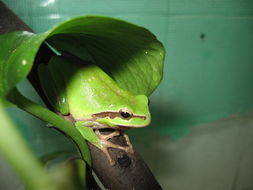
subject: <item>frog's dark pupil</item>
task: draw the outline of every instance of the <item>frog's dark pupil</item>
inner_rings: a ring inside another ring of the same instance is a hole
[[[124,118],[129,118],[131,116],[130,113],[126,112],[121,112],[121,116]]]

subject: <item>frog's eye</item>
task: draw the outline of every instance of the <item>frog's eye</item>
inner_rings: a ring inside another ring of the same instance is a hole
[[[121,117],[125,119],[128,119],[132,117],[132,112],[127,109],[121,109],[120,112]]]
[[[121,116],[124,118],[128,118],[132,116],[131,115],[129,112],[121,112]]]

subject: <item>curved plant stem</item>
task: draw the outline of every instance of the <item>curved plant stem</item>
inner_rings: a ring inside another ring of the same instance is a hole
[[[33,190],[57,190],[56,186],[51,182],[48,176],[38,161],[30,150],[25,142],[13,125],[8,119],[0,104],[0,153],[13,168],[19,177],[27,188]]]
[[[82,157],[90,167],[91,165],[91,158],[90,154],[89,149],[84,139],[81,135],[71,123],[65,120],[53,112],[46,108],[33,102],[25,97],[16,89],[13,89],[8,97],[8,100],[19,107],[21,109],[35,116],[44,121],[45,121],[54,126],[54,127],[62,132],[73,140],[76,145],[78,148]]]

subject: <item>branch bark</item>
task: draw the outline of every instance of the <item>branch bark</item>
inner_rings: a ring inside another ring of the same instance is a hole
[[[161,187],[148,167],[140,156],[135,150],[133,154],[124,152],[124,151],[117,149],[109,149],[110,154],[116,165],[111,166],[109,161],[105,154],[100,150],[93,145],[88,142],[92,157],[92,168],[105,187],[111,190],[154,190],[161,190]],[[31,31],[33,30],[20,19],[7,7],[0,0],[0,34],[4,34],[10,32],[23,30],[27,31]],[[52,53],[47,47],[42,45],[38,54],[36,58],[36,62],[37,62],[28,77],[31,83],[41,96],[46,105],[50,108],[50,105],[47,100],[40,86],[37,74],[37,68],[36,68],[39,63],[46,63],[49,59],[51,57]],[[113,143],[123,146],[127,146],[124,136],[122,134],[109,140]],[[98,189],[98,187],[93,187],[93,189]]]

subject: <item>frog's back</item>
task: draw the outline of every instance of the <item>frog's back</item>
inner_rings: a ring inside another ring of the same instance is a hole
[[[110,110],[112,106],[116,109],[120,109],[120,105],[124,104],[128,104],[128,97],[130,93],[119,88],[115,81],[108,76],[102,69],[93,63],[89,62],[84,62],[74,58],[59,57],[55,57],[52,59],[58,59],[52,61],[51,64],[57,64],[58,67],[64,79],[66,86],[66,94],[68,102],[69,108],[69,112],[77,119],[89,119],[92,113],[97,113],[101,112],[105,110]],[[119,104],[119,108],[117,108],[117,104]]]

